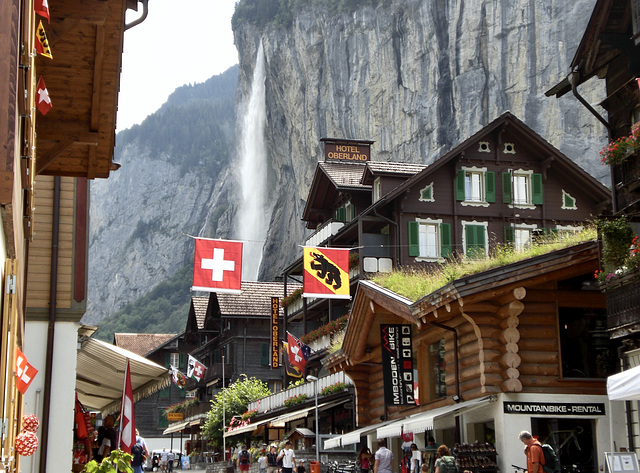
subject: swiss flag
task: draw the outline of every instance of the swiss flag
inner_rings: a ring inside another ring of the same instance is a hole
[[[195,358],[189,354],[189,357],[187,371],[187,377],[195,379],[200,382],[204,376],[204,372],[206,371],[206,367]]]
[[[194,270],[192,291],[222,292],[239,294],[241,292],[242,258],[243,243],[238,241],[220,240],[195,238]]]
[[[17,389],[24,395],[38,371],[33,366],[29,364],[25,356],[17,346],[16,348],[15,371],[17,379]]]
[[[48,0],[35,0],[34,5],[34,11],[39,15],[47,19],[48,22],[50,22],[50,15],[49,11]]]
[[[131,447],[136,444],[136,439],[133,398],[133,393],[131,383],[129,361],[127,361],[125,376],[125,380],[121,405],[120,439],[120,449],[128,453],[131,453]]]
[[[41,115],[46,115],[52,107],[52,103],[47,90],[43,77],[40,77],[39,81],[38,81],[36,94],[37,100],[37,109],[43,114]]]
[[[310,355],[311,351],[310,347],[303,343],[295,337],[288,332],[287,331],[288,340],[289,356],[289,360],[290,364],[298,368],[303,372],[305,367],[308,359]]]

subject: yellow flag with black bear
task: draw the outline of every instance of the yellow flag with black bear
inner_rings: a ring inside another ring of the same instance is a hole
[[[350,299],[349,263],[349,250],[345,249],[310,247],[303,247],[304,277],[303,275],[304,297],[333,298]]]
[[[52,53],[50,48],[45,30],[41,20],[40,20],[37,28],[35,45],[37,53],[48,58],[52,59]]]

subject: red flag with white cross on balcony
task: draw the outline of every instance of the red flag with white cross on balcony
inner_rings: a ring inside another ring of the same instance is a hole
[[[242,242],[236,241],[195,238],[195,249],[192,291],[220,292],[240,294],[241,290],[242,262],[242,254],[243,246]]]

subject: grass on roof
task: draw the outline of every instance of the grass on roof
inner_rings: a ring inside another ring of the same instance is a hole
[[[560,237],[553,235],[546,236],[530,246],[526,251],[516,252],[511,245],[501,245],[495,249],[488,259],[472,260],[466,259],[440,264],[438,268],[429,270],[410,268],[399,269],[390,273],[379,273],[371,279],[374,283],[414,301],[419,299],[458,279],[509,264],[596,239],[597,235],[595,226],[591,226],[577,233]]]

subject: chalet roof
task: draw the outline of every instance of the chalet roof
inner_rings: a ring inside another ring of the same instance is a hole
[[[192,304],[197,325],[198,329],[203,329],[204,327],[207,310],[209,302],[209,296],[192,296]]]
[[[421,171],[427,167],[427,165],[420,164],[393,162],[378,162],[370,161],[366,163],[366,168],[363,174],[362,181],[364,183],[368,182],[368,179],[372,179],[379,175],[411,176]]]
[[[241,294],[237,294],[219,293],[215,295],[218,301],[220,309],[220,315],[226,317],[235,316],[239,317],[256,316],[262,317],[269,316],[271,312],[271,298],[274,297],[282,298],[284,293],[283,283],[277,282],[256,282],[242,281],[241,286]],[[300,284],[293,284],[289,283],[287,286],[288,290],[293,291],[302,287]],[[279,308],[280,315],[283,315],[283,309]]]
[[[570,70],[576,72],[576,86],[587,81],[607,66],[610,62],[623,53],[624,43],[620,41],[620,36],[625,36],[625,41],[632,36],[628,34],[631,23],[630,0],[597,0],[584,34],[572,60]],[[546,93],[547,97],[555,94],[558,98],[571,90],[571,84],[568,76]]]
[[[94,178],[107,178],[118,166],[112,162],[115,139],[115,127],[125,26],[124,20],[127,7],[137,8],[137,2],[130,0],[113,0],[85,3],[68,0],[59,0],[50,11],[50,22],[45,22],[45,30],[51,47],[53,59],[38,56],[35,60],[38,77],[46,77],[46,85],[54,107],[44,116],[38,116],[36,124],[38,153],[36,163],[36,174]]]
[[[151,352],[168,341],[174,338],[177,334],[159,334],[137,333],[114,333],[114,345],[137,354],[144,356]]]
[[[370,189],[371,186],[361,184],[361,179],[366,167],[361,164],[351,163],[320,162],[319,167],[336,187],[336,189],[351,188],[361,188]]]

